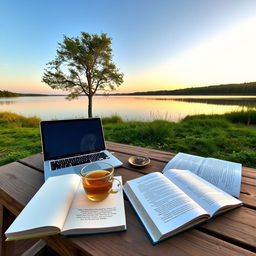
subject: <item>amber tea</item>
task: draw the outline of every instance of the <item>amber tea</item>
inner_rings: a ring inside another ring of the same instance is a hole
[[[88,165],[82,168],[81,173],[82,178],[83,186],[88,198],[93,201],[101,201],[105,199],[109,194],[110,193],[114,193],[118,191],[117,189],[116,191],[112,188],[113,184],[113,181],[118,181],[120,187],[120,182],[113,177],[114,173],[114,168],[112,165],[105,163],[101,162],[96,164],[94,163]]]
[[[113,180],[111,179],[110,172],[105,170],[98,170],[88,173],[83,179],[83,186],[87,194],[88,198],[94,201],[100,201],[107,197],[112,187],[112,184]]]

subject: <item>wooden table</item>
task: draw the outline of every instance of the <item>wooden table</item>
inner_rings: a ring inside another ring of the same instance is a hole
[[[184,232],[163,242],[153,246],[150,241],[137,217],[131,208],[128,201],[125,200],[126,215],[128,230],[124,232],[81,236],[68,238],[59,236],[54,236],[43,238],[45,243],[61,255],[119,255],[206,255],[256,255],[256,169],[243,167],[241,193],[240,199],[244,202],[244,206],[224,214],[216,218],[210,222]],[[43,175],[42,154],[37,154],[10,164],[0,167],[0,209],[2,237],[1,248],[2,255],[21,255],[21,251],[26,249],[34,243],[38,240],[27,240],[11,242],[3,242],[4,238],[3,233],[15,216],[17,216],[44,182]],[[114,153],[124,164],[122,167],[116,168],[116,175],[121,175],[124,182],[129,180],[154,171],[161,171],[165,165],[175,154],[154,150],[150,150],[122,144],[107,142],[107,148]],[[145,155],[146,153],[151,159],[151,164],[143,169],[135,169],[128,164],[127,160],[130,155]],[[10,251],[14,249],[14,254]]]

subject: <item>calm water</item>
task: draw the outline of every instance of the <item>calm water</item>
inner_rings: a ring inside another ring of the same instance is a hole
[[[115,114],[119,115],[125,120],[134,120],[149,121],[157,119],[161,119],[173,121],[178,121],[188,115],[201,114],[220,114],[243,109],[256,107],[256,96],[251,97],[235,96],[231,97],[223,96],[95,96],[93,99],[93,115],[100,117],[107,117]],[[37,116],[44,120],[56,119],[77,118],[87,117],[87,97],[80,97],[79,99],[70,101],[66,100],[64,96],[46,96],[42,97],[28,97],[6,98],[0,98],[0,111],[8,111],[28,116]]]

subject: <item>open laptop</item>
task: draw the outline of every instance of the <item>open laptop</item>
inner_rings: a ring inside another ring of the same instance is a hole
[[[108,151],[106,150],[102,127],[101,120],[100,118],[90,118],[86,119],[61,120],[55,121],[43,121],[40,123],[42,146],[44,158],[44,169],[45,181],[48,177],[71,173],[75,173],[79,174],[82,166],[91,162],[96,162],[103,161],[109,163],[114,167],[121,166],[122,162],[115,157]]]

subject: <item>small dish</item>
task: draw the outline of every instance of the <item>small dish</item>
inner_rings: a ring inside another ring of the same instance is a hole
[[[148,157],[140,156],[131,156],[130,158],[129,156],[128,162],[132,165],[138,167],[143,167],[149,164],[150,163],[150,159]]]

